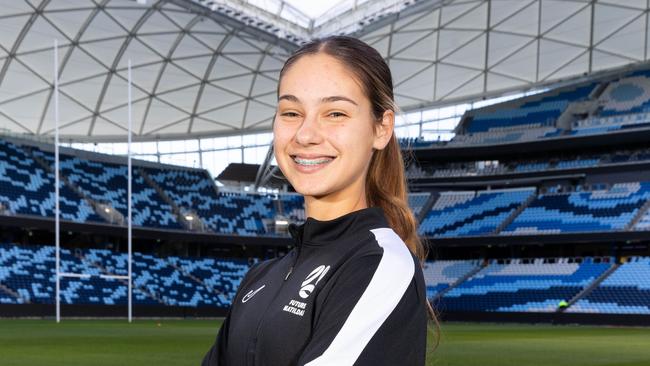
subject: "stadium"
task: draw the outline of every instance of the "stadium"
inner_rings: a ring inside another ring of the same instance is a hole
[[[431,249],[423,269],[428,298],[440,319],[440,346],[427,350],[427,365],[650,365],[650,55],[650,3],[645,0],[346,0],[338,2],[271,0],[6,0],[0,10],[0,362],[4,365],[196,365],[211,345],[247,271],[258,262],[286,255],[294,246],[288,224],[306,221],[304,198],[285,179],[274,158],[272,124],[276,109],[279,72],[290,53],[311,39],[336,34],[353,36],[376,48],[391,67],[398,113],[395,128],[407,169],[409,206],[418,220],[418,233]],[[429,324],[430,344],[436,329]]]

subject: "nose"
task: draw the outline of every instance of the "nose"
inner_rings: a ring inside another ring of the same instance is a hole
[[[320,129],[320,124],[317,115],[313,114],[307,114],[303,120],[300,126],[296,132],[295,137],[296,142],[301,145],[317,144],[322,141],[322,137]]]

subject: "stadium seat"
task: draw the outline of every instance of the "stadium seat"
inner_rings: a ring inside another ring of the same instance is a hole
[[[567,309],[567,312],[576,313],[597,313],[620,314],[650,314],[650,257],[630,257],[628,261],[623,264],[612,273],[608,277],[586,296]]]
[[[530,197],[535,193],[535,188],[527,188],[484,191],[475,192],[442,192],[439,198],[420,224],[419,231],[421,235],[441,237],[484,235],[493,233],[505,219],[509,216]]]
[[[578,232],[611,231],[624,230],[639,210],[650,198],[650,182],[615,183],[609,190],[600,190],[589,192],[553,193],[542,194],[529,204],[519,216],[499,234],[504,235],[536,234],[553,233]]]
[[[556,310],[558,303],[562,300],[568,301],[597,278],[613,264],[605,262],[595,263],[592,258],[586,258],[580,263],[564,258],[559,258],[553,262],[547,262],[539,258],[527,264],[523,259],[499,260],[493,260],[476,274],[443,295],[438,304],[440,311],[522,312],[551,312]]]

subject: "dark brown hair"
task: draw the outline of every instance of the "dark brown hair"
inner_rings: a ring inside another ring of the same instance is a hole
[[[391,226],[413,254],[420,260],[422,266],[428,254],[428,248],[417,234],[418,222],[408,203],[408,195],[404,161],[398,140],[394,132],[386,148],[373,152],[366,179],[366,199],[368,206],[378,206],[382,208]],[[343,64],[356,78],[370,102],[373,116],[377,125],[381,124],[384,112],[390,110],[397,113],[399,109],[394,100],[392,75],[389,67],[377,50],[360,40],[347,36],[330,36],[316,39],[301,46],[288,58],[280,72],[279,81],[295,62],[303,56],[316,54],[321,52],[333,57]],[[436,347],[439,341],[439,324],[435,312],[425,297],[429,318],[434,321],[437,330]],[[280,81],[278,83],[277,94],[279,98]]]

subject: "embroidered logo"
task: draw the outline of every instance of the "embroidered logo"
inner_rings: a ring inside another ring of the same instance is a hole
[[[251,299],[254,295],[265,287],[265,285],[264,285],[259,288],[258,289],[249,291],[242,299],[242,303],[244,303]]]
[[[306,278],[304,282],[303,282],[299,291],[299,296],[304,299],[308,298],[315,288],[316,284],[323,278],[330,268],[330,266],[321,265],[312,271]],[[312,283],[315,279],[317,281],[312,284]]]
[[[323,278],[330,268],[330,266],[321,265],[313,270],[304,280],[299,291],[299,296],[303,299],[307,299],[314,290],[317,283]],[[292,299],[291,299],[288,304],[284,306],[282,310],[293,314],[302,317],[305,313],[308,303]]]

